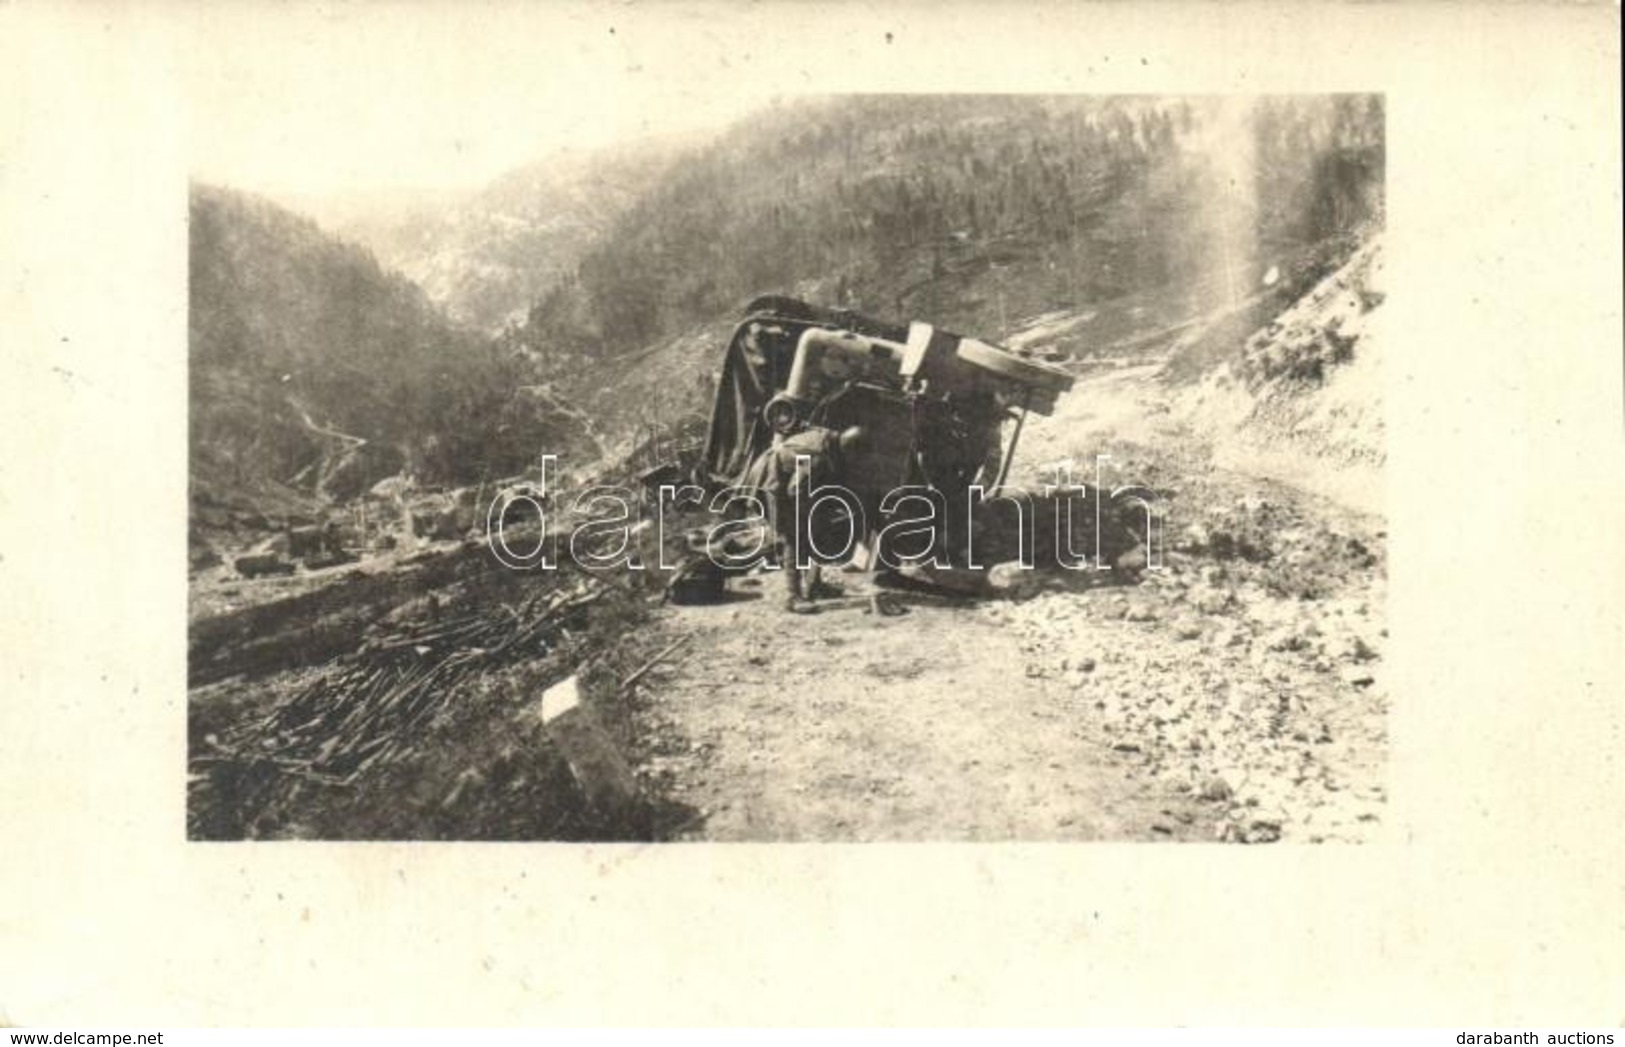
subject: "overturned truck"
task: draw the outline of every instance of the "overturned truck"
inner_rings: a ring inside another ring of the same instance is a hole
[[[862,438],[843,451],[840,484],[857,498],[867,525],[863,539],[872,538],[887,494],[904,488],[939,493],[947,510],[943,538],[948,558],[960,563],[970,537],[973,486],[992,493],[1004,487],[1025,417],[1032,412],[1048,415],[1075,380],[1067,371],[978,340],[918,323],[895,325],[847,311],[822,308],[791,298],[774,296],[753,300],[726,347],[707,440],[696,472],[701,483],[713,490],[752,487],[759,461],[779,441],[813,429],[833,434],[861,431]]]

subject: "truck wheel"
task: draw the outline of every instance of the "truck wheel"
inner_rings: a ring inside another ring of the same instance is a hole
[[[1066,392],[1072,387],[1074,380],[1071,374],[1053,366],[1021,357],[991,345],[966,338],[960,341],[956,350],[958,358],[966,363],[1027,386],[1056,393]]]

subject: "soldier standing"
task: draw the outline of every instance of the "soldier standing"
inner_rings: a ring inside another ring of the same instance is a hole
[[[861,429],[855,426],[841,432],[814,426],[776,440],[752,470],[766,500],[777,543],[779,564],[786,578],[786,608],[797,613],[811,613],[811,602],[831,592],[822,581],[821,566],[816,559],[809,496],[820,487],[840,484],[843,473],[843,456],[854,448],[861,437]],[[804,557],[809,566],[799,566]]]

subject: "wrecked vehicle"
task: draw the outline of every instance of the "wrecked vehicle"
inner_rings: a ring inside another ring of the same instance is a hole
[[[1004,485],[1026,415],[1031,412],[1048,415],[1075,380],[1069,372],[980,341],[917,322],[902,327],[847,311],[818,307],[789,297],[770,296],[751,301],[725,349],[708,436],[696,476],[708,490],[750,486],[752,465],[781,438],[818,428],[836,434],[859,428],[864,437],[843,459],[841,484],[858,498],[872,535],[883,497],[896,489],[923,487],[942,493],[950,510],[947,539],[952,547],[963,549],[966,499],[973,485],[993,493]]]

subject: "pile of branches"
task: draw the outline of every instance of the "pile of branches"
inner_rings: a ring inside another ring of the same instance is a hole
[[[608,593],[602,585],[583,579],[578,585],[533,595],[518,605],[497,604],[480,612],[433,620],[413,629],[374,637],[353,655],[342,659],[316,680],[273,707],[263,717],[251,718],[206,741],[212,751],[198,756],[194,761],[261,765],[292,776],[331,785],[348,785],[371,769],[409,754],[427,726],[448,706],[461,683],[473,674],[491,671],[518,660],[545,655],[582,610]]]

